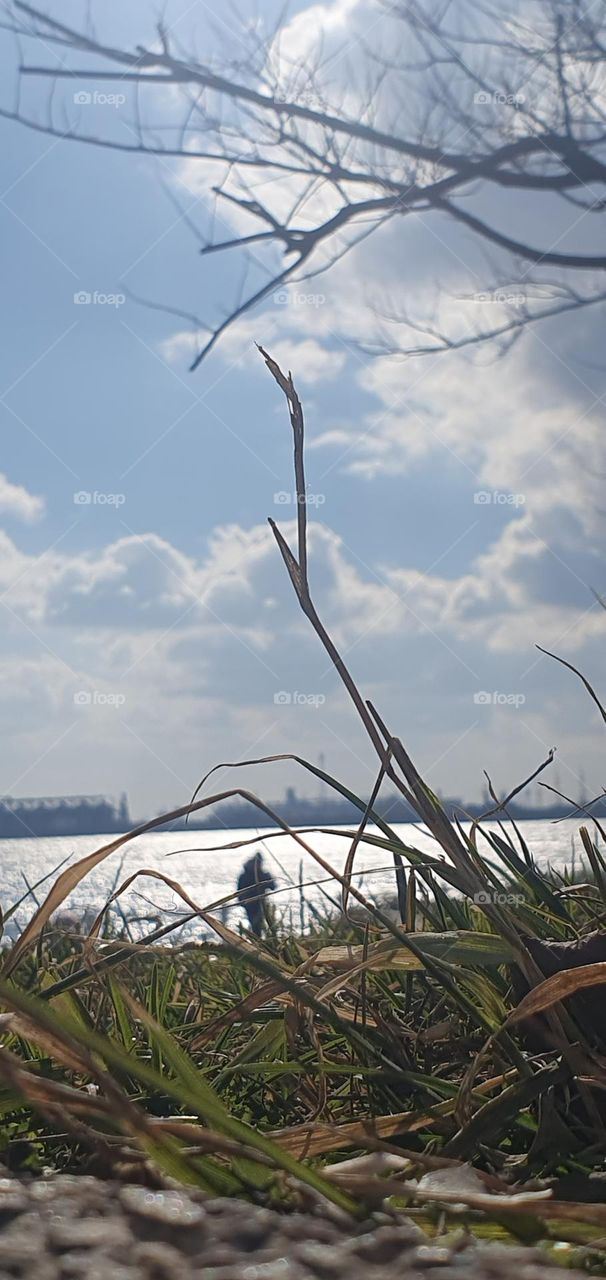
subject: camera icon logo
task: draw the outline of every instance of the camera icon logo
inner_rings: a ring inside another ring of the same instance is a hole
[[[492,101],[492,96],[489,92],[485,91],[479,91],[474,94],[474,103],[477,105],[489,105]]]
[[[473,501],[477,505],[487,505],[491,503],[492,499],[492,495],[490,491],[477,491],[474,495]]]
[[[284,289],[280,289],[273,296],[273,301],[275,305],[282,305],[280,306],[288,305],[289,301],[289,295],[288,290]]]
[[[292,695],[286,691],[280,691],[275,693],[273,699],[275,705],[290,705],[292,701]]]
[[[74,492],[73,500],[75,505],[87,505],[91,504],[92,498],[92,493],[85,491],[80,491],[75,493]]]
[[[291,503],[292,499],[291,494],[285,491],[280,491],[273,494],[275,495],[273,497],[274,504],[281,505],[286,505]]]
[[[492,694],[486,691],[479,691],[474,694],[473,700],[476,705],[487,705],[492,703]]]
[[[85,91],[78,91],[73,96],[73,100],[76,105],[90,105],[92,101],[92,93]]]
[[[73,300],[76,305],[88,305],[92,302],[92,297],[91,293],[84,291],[81,291],[74,293],[74,298]]]
[[[473,900],[476,905],[485,905],[491,902],[492,898],[490,893],[486,891],[479,891],[473,896]]]
[[[83,690],[79,690],[74,696],[74,704],[77,706],[90,706],[92,701],[92,696],[90,692]]]

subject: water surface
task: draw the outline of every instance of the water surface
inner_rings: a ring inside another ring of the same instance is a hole
[[[309,922],[310,905],[318,910],[330,906],[328,895],[335,899],[340,892],[311,855],[299,847],[290,836],[264,830],[221,831],[154,832],[141,836],[98,866],[69,896],[65,907],[80,914],[97,912],[117,886],[134,873],[152,869],[179,882],[198,906],[208,907],[233,893],[242,863],[256,848],[261,849],[279,891],[272,901],[283,920],[298,928],[302,917]],[[0,902],[4,911],[17,900],[41,877],[54,870],[65,857],[70,865],[116,838],[110,835],[0,840],[2,875]],[[520,822],[519,827],[539,866],[581,864],[581,851],[577,820]],[[141,874],[119,899],[127,916],[142,918],[131,926],[137,935],[150,930],[159,915],[164,922],[186,910],[176,893],[159,880]],[[369,897],[383,897],[394,892],[394,873],[390,855],[367,844],[360,845],[355,860],[356,882]],[[309,833],[304,837],[309,845],[338,870],[342,872],[349,845],[345,827],[333,834]],[[435,842],[420,825],[400,824],[394,828],[403,840],[417,848],[439,856]],[[35,902],[30,896],[7,925],[6,933],[12,937],[33,913]],[[205,932],[205,927],[196,920],[171,937],[193,937]],[[234,928],[243,917],[238,905],[227,907],[227,920]],[[44,898],[52,879],[35,891],[38,902]],[[248,839],[253,842],[246,847],[232,850],[224,846]]]

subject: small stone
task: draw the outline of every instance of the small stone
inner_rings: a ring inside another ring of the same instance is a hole
[[[124,1209],[128,1212],[167,1226],[182,1228],[200,1227],[205,1220],[205,1210],[181,1193],[174,1190],[152,1191],[147,1188],[138,1186],[127,1186],[120,1190],[120,1199]]]
[[[47,1228],[49,1245],[57,1251],[62,1252],[74,1249],[102,1249],[110,1243],[113,1248],[128,1247],[129,1236],[124,1226],[119,1219],[115,1219],[109,1224],[107,1219],[99,1217],[78,1218],[58,1216],[49,1220]]]
[[[205,1280],[207,1269],[215,1278],[215,1268],[218,1276],[224,1270],[226,1274],[230,1269],[233,1278],[235,1268],[239,1260],[233,1250],[225,1243],[211,1242],[195,1258],[195,1265],[204,1269]]]
[[[45,1242],[43,1225],[39,1214],[29,1211],[9,1223],[7,1227],[3,1229],[1,1239],[2,1248],[1,1257],[2,1263],[6,1266],[6,1259],[15,1256],[19,1256],[19,1251],[23,1249],[23,1254],[26,1258],[30,1257],[35,1258],[40,1256],[44,1251]]]
[[[152,1280],[183,1280],[187,1280],[191,1274],[188,1262],[180,1252],[170,1244],[159,1242],[139,1242],[132,1250],[132,1261]]]
[[[260,1249],[266,1241],[270,1233],[270,1224],[251,1219],[235,1223],[230,1234],[232,1244],[237,1250],[249,1253]]]
[[[242,1264],[241,1260],[235,1260],[229,1265],[216,1268],[212,1265],[208,1266],[205,1257],[203,1273],[204,1280],[309,1280],[309,1273],[305,1273],[298,1268],[295,1263],[284,1257],[268,1262]]]
[[[97,1266],[99,1260],[97,1254],[93,1260],[88,1249],[79,1250],[75,1249],[62,1254],[58,1260],[60,1280],[77,1280],[81,1277],[88,1280],[92,1260]],[[108,1273],[111,1269],[113,1278],[113,1266],[107,1259]]]
[[[0,1258],[3,1274],[13,1277],[40,1277],[40,1280],[56,1280],[57,1273],[53,1259],[45,1254],[44,1240],[40,1233],[33,1233],[30,1237],[26,1235],[22,1237],[15,1235],[8,1241],[2,1233],[0,1248]]]
[[[234,1200],[216,1199],[209,1199],[205,1201],[205,1211],[210,1216],[219,1218],[222,1216],[233,1216],[234,1210],[240,1202]]]
[[[351,1251],[358,1257],[371,1264],[377,1265],[388,1264],[400,1257],[418,1243],[419,1237],[417,1228],[410,1229],[407,1225],[402,1224],[398,1226],[385,1226],[353,1240],[351,1246]]]
[[[22,1189],[16,1183],[3,1178],[0,1182],[0,1226],[4,1224],[14,1217],[25,1212],[28,1207],[27,1197]]]
[[[93,1259],[89,1263],[89,1268],[86,1273],[86,1280],[141,1280],[141,1273],[130,1267],[118,1265],[113,1262],[109,1262],[107,1258]]]
[[[41,1203],[48,1203],[57,1197],[58,1189],[54,1180],[50,1179],[41,1179],[32,1183],[29,1187],[29,1196],[31,1200]]]
[[[298,1213],[289,1215],[284,1215],[280,1223],[280,1233],[287,1238],[298,1241],[309,1240],[333,1245],[343,1238],[334,1223],[327,1219],[317,1216],[309,1216]]]
[[[419,1266],[424,1267],[447,1265],[452,1261],[452,1251],[446,1247],[427,1245],[421,1245],[416,1251],[414,1258],[415,1263]]]
[[[283,1256],[271,1261],[244,1265],[240,1264],[239,1271],[239,1280],[296,1280],[301,1276],[301,1272],[292,1259]]]
[[[317,1241],[308,1240],[295,1247],[293,1252],[295,1258],[322,1280],[333,1280],[342,1274],[343,1266],[343,1251],[337,1246],[329,1247]]]

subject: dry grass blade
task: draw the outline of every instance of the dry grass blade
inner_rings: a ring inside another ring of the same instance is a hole
[[[284,984],[276,980],[265,983],[222,1015],[211,1022],[188,1043],[190,1052],[197,1051],[205,1045],[218,1037],[220,1033],[237,1023],[246,1021],[252,1014],[283,993],[284,989]]]
[[[600,985],[606,985],[606,961],[564,970],[544,981],[525,996],[507,1019],[508,1024],[514,1023],[550,1008],[551,1006],[585,988]]]
[[[152,1128],[186,1142],[201,1152],[235,1158],[240,1161],[251,1160],[270,1169],[275,1169],[275,1161],[252,1147],[247,1147],[240,1142],[235,1141],[207,1126],[202,1126],[178,1117],[174,1119],[151,1119],[150,1124]]]
[[[604,865],[604,860],[597,846],[592,840],[589,832],[586,827],[582,826],[579,831],[581,840],[589,861],[594,878],[604,905],[606,908],[606,869]]]
[[[495,802],[493,807],[486,810],[473,822],[471,837],[482,822],[501,812],[506,811],[508,806],[515,797],[525,790],[542,772],[552,764],[555,755],[555,751],[552,747],[549,751],[547,758],[527,777],[509,792],[503,800],[499,800],[495,792],[491,779],[485,769],[484,772],[490,796]]]
[[[423,1129],[430,1128],[435,1121],[448,1114],[453,1108],[453,1103],[449,1101],[423,1111],[411,1111],[342,1123],[337,1125],[327,1125],[319,1121],[310,1122],[283,1130],[271,1132],[272,1139],[299,1159],[306,1159],[353,1146],[364,1147],[368,1141],[374,1142]]]
[[[275,1142],[286,1147],[291,1153],[302,1159],[354,1146],[373,1148],[378,1141],[383,1142],[388,1138],[429,1128],[454,1112],[455,1102],[453,1097],[423,1110],[409,1110],[404,1112],[330,1125],[317,1121],[272,1131],[271,1136]],[[515,1071],[483,1081],[474,1091],[474,1095],[481,1099],[501,1086],[514,1076]]]
[[[191,805],[186,805],[153,819],[129,832],[81,859],[63,872],[54,883],[46,898],[22,932],[9,953],[2,968],[2,975],[5,979],[12,973],[28,948],[32,946],[51,917],[86,876],[102,862],[119,849],[137,837],[186,815],[193,810]],[[200,802],[199,807],[204,807],[207,802]]]
[[[487,965],[495,967],[513,962],[514,954],[508,943],[496,935],[461,931],[451,931],[440,934],[427,932],[413,933],[409,935],[419,949],[415,955],[408,949],[394,947],[390,941],[382,941],[371,949],[365,961],[363,956],[364,946],[351,944],[331,945],[323,948],[313,956],[313,964],[336,966],[358,965],[363,962],[368,968],[387,969],[391,968],[417,970],[423,969],[426,956],[446,959],[452,964]]]
[[[210,910],[197,905],[179,882],[154,869],[142,868],[125,879],[113,893],[97,916],[88,934],[89,943],[97,937],[103,919],[112,904],[139,877],[147,877],[158,880],[163,883],[190,908],[193,916],[197,916],[201,919],[228,944],[238,946],[242,951],[254,954],[263,949],[260,943],[253,943],[237,934],[220,920],[210,914]]]
[[[174,1039],[129,992],[123,991],[123,996],[133,1014],[146,1028],[152,1041],[156,1041],[174,1073],[181,1097],[205,1120],[230,1139],[239,1143],[245,1148],[251,1148],[274,1161],[275,1166],[331,1200],[347,1212],[357,1214],[357,1205],[346,1196],[336,1197],[320,1173],[300,1163],[287,1148],[275,1143],[270,1136],[236,1118]]]
[[[307,570],[307,500],[304,461],[304,419],[301,405],[295,390],[291,376],[286,377],[275,361],[263,349],[259,349],[268,368],[287,400],[293,429],[294,445],[294,459],[298,513],[298,560],[294,555],[276,523],[270,517],[269,522],[301,607],[320,639],[345,686],[355,706],[381,762],[386,764],[386,771],[389,777],[408,798],[408,792],[401,780],[387,762],[387,753],[363,699],[344,661],[319,617],[311,598]]]
[[[503,1211],[523,1213],[535,1209],[540,1213],[544,1201],[552,1198],[552,1189],[510,1191],[506,1186],[496,1191],[487,1191],[479,1173],[467,1164],[456,1167],[426,1173],[414,1188],[414,1199],[421,1202],[436,1202],[444,1204],[464,1204],[470,1208],[486,1210],[498,1216]]]
[[[483,1143],[490,1143],[495,1135],[501,1132],[550,1087],[565,1080],[565,1068],[551,1063],[529,1077],[513,1083],[481,1106],[458,1133],[445,1145],[447,1155],[466,1159],[474,1155]],[[476,1090],[465,1094],[462,1087],[457,1104],[457,1112],[471,1108]]]
[[[302,405],[295,388],[291,373],[285,376],[275,361],[259,346],[258,348],[269,370],[286,397],[288,403],[294,440],[294,460],[297,503],[298,541],[299,562],[297,567],[302,588],[307,585],[307,541],[306,534],[307,512],[307,498],[305,481],[303,448],[304,442],[304,421]]]
[[[390,759],[390,752],[388,751],[386,760],[382,763],[370,797],[348,852],[344,872],[345,883],[342,890],[342,913],[347,914],[348,901],[356,851],[363,838],[364,832],[375,805]]]
[[[82,880],[97,866],[119,849],[139,836],[173,821],[228,799],[238,797],[254,805],[285,833],[289,835],[322,866],[328,875],[342,883],[344,878],[327,862],[269,806],[254,794],[242,788],[232,788],[196,802],[182,806],[145,823],[81,859],[61,874],[53,885],[46,898],[27,925],[8,954],[1,972],[4,979],[10,976],[27,950],[34,944],[50,918]],[[236,936],[217,920],[209,918],[207,922],[228,942]],[[374,912],[372,904],[356,889],[352,887],[351,892],[363,906]],[[203,911],[194,903],[192,909],[204,919]],[[391,923],[383,918],[383,922],[391,929]],[[163,878],[160,873],[153,872],[158,878]],[[406,945],[406,939],[401,936],[401,941]],[[177,891],[184,893],[179,886]]]
[[[580,679],[599,711],[605,724],[606,724],[606,711],[590,683],[580,671],[569,662],[545,649],[541,646],[537,644],[537,648],[541,652],[550,657],[574,673]]]

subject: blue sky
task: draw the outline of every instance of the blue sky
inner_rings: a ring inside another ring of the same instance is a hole
[[[214,318],[237,296],[244,264],[237,256],[201,260],[194,238],[165,188],[202,228],[212,206],[208,174],[200,168],[58,141],[3,121],[1,227],[3,249],[2,440],[0,499],[0,599],[4,612],[0,653],[0,791],[11,794],[127,791],[137,815],[184,801],[200,776],[215,763],[292,749],[326,765],[353,785],[369,790],[376,766],[342,690],[296,605],[265,520],[271,514],[291,532],[293,507],[274,498],[292,490],[290,431],[284,405],[253,347],[259,340],[292,370],[306,407],[311,528],[312,580],[320,608],[364,690],[376,701],[438,790],[479,796],[486,767],[500,787],[512,786],[556,745],[564,790],[601,787],[599,718],[572,676],[535,652],[537,642],[579,665],[599,686],[606,619],[589,589],[603,590],[604,371],[600,368],[599,320],[591,311],[537,329],[501,361],[447,355],[409,362],[373,358],[360,347],[374,323],[367,299],[393,288],[420,300],[443,288],[457,316],[462,288],[481,287],[484,258],[466,236],[433,222],[390,226],[318,280],[291,287],[287,304],[269,300],[232,331],[195,374],[188,373],[189,337],[183,321],[135,302],[75,304],[76,293],[122,296],[124,289]],[[293,57],[305,57],[311,32],[323,31],[326,44],[382,27],[372,0],[329,0],[322,6],[291,5],[282,36]],[[187,39],[201,40],[209,57],[235,37],[223,3],[169,5],[166,18]],[[101,32],[130,46],[150,39],[155,8],[141,1],[100,19]],[[95,130],[132,139],[132,104],[85,108]],[[289,784],[310,789],[293,766],[280,765],[255,782],[267,797]],[[543,230],[545,214],[519,205],[503,212],[508,225]],[[33,82],[26,90],[32,111],[45,112],[44,88]],[[10,84],[16,57],[8,39],[1,57]],[[551,209],[554,239],[568,233]],[[81,12],[74,2],[59,10],[65,21]],[[478,691],[491,692],[490,704],[473,702]],[[290,706],[273,701],[280,690],[290,694]]]

